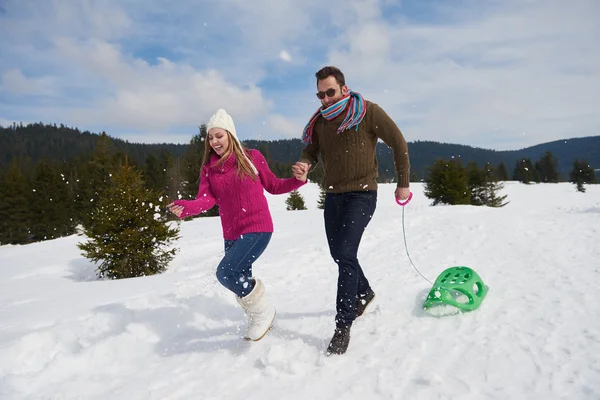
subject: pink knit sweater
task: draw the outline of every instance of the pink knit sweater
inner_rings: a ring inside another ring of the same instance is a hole
[[[264,189],[273,194],[281,194],[290,192],[302,186],[306,183],[295,178],[277,178],[269,168],[264,156],[258,150],[248,150],[248,156],[258,171],[259,175],[256,181],[246,176],[241,180],[237,174],[237,160],[233,152],[222,165],[214,165],[221,159],[214,153],[207,165],[203,166],[201,170],[199,190],[195,200],[176,200],[173,204],[185,207],[180,218],[198,214],[212,208],[216,203],[219,207],[224,240],[237,240],[242,234],[256,232],[274,232],[273,223],[266,198],[264,194]]]

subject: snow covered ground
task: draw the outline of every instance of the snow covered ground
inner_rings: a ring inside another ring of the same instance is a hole
[[[355,323],[348,353],[327,358],[323,353],[334,329],[336,268],[327,251],[321,211],[316,208],[318,189],[313,183],[301,189],[309,211],[285,211],[285,195],[269,196],[276,230],[270,245],[253,269],[264,281],[278,312],[274,327],[261,342],[247,342],[239,338],[245,324],[243,312],[229,293],[217,283],[214,272],[223,251],[219,219],[207,218],[181,224],[180,251],[167,272],[159,276],[113,281],[95,281],[94,266],[81,255],[75,244],[83,238],[75,236],[30,245],[0,247],[0,399],[427,399],[600,399],[600,185],[588,186],[586,194],[577,193],[572,184],[523,185],[509,181],[503,191],[511,203],[500,209],[466,206],[430,206],[421,184],[413,184],[414,199],[405,210],[409,254],[420,271],[432,282],[445,267],[463,264],[476,270],[490,289],[481,307],[470,313],[436,318],[422,311],[422,304],[431,286],[412,269],[405,252],[402,234],[402,209],[393,201],[393,185],[381,185],[376,213],[364,236],[359,257],[377,297],[369,312]]]

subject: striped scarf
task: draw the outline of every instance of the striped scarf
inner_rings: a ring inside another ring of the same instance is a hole
[[[347,129],[356,126],[356,130],[358,130],[358,126],[364,117],[366,110],[365,100],[360,93],[351,91],[350,93],[334,104],[326,108],[321,108],[315,112],[304,129],[302,137],[302,141],[305,143],[312,143],[312,135],[314,126],[320,114],[321,115],[328,120],[332,120],[341,114],[346,107],[347,110],[345,118],[337,130],[338,134]]]

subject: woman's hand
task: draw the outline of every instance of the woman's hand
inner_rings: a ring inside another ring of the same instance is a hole
[[[296,163],[296,164],[292,166],[293,174],[295,178],[304,182],[308,181],[307,180],[307,176],[308,172],[310,169],[310,165],[305,163],[299,162]]]
[[[170,211],[178,217],[180,218],[184,210],[184,208],[185,207],[176,205],[173,203],[171,203],[167,205],[167,206]]]

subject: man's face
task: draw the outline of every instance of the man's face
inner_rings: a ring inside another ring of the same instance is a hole
[[[318,93],[317,94],[321,102],[324,107],[328,107],[342,99],[348,92],[348,89],[346,85],[340,87],[336,80],[335,76],[330,76],[325,79],[318,81],[317,84]],[[322,99],[321,96],[325,96]]]

